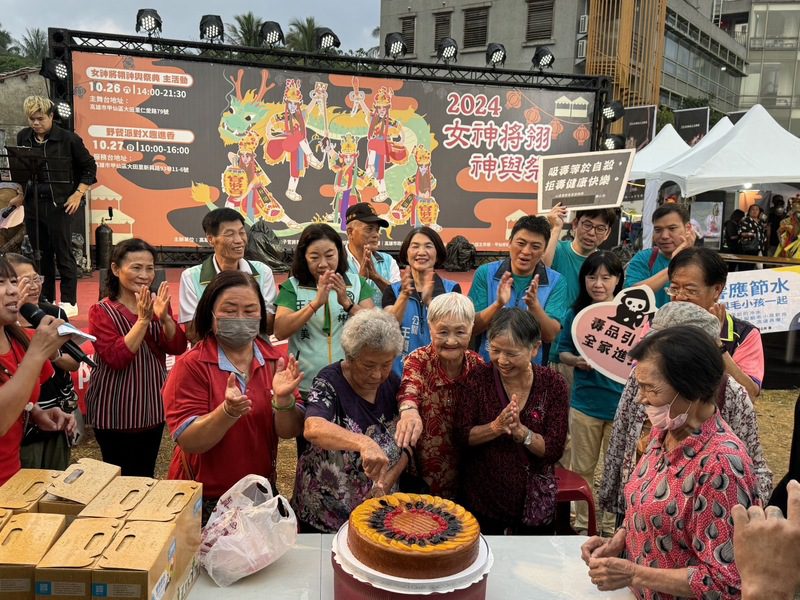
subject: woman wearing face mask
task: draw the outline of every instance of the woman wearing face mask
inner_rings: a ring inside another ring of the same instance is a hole
[[[541,347],[541,335],[537,322],[528,311],[514,308],[499,312],[488,329],[488,342],[491,364],[480,366],[471,379],[471,387],[455,415],[455,436],[464,452],[460,473],[460,496],[464,504],[479,520],[482,533],[489,535],[551,535],[555,530],[556,484],[554,466],[563,453],[568,421],[568,391],[563,377],[555,371],[532,363]]]
[[[415,350],[431,343],[431,334],[428,324],[428,309],[433,298],[445,293],[454,292],[461,293],[460,285],[453,281],[439,277],[434,268],[441,266],[446,258],[446,248],[440,236],[430,227],[422,226],[411,230],[404,240],[399,251],[400,261],[408,265],[403,272],[401,281],[388,286],[383,292],[382,305],[386,311],[394,315],[400,324],[405,340],[403,352],[395,362],[393,369],[398,376],[402,376],[404,358]]]
[[[314,224],[305,228],[298,241],[289,279],[281,285],[276,302],[277,309],[275,318],[274,333],[277,339],[289,339],[289,351],[297,360],[305,375],[300,388],[303,398],[307,395],[316,374],[324,367],[344,358],[340,340],[344,323],[362,308],[373,308],[372,293],[364,278],[347,273],[348,268],[347,259],[340,236],[332,227],[326,224]]]
[[[584,478],[589,486],[593,488],[595,470],[600,457],[606,453],[616,409],[624,386],[595,370],[578,352],[572,333],[572,325],[576,314],[591,304],[611,301],[622,288],[624,282],[623,267],[619,258],[611,252],[599,251],[586,258],[579,272],[579,280],[582,284],[579,294],[573,306],[567,313],[564,320],[564,335],[560,336],[558,349],[561,362],[574,368],[569,420],[572,445],[570,469]],[[588,529],[588,508],[586,503],[577,503],[574,529],[584,536]],[[600,522],[602,532],[614,533],[615,516],[611,513],[605,513]]]
[[[149,291],[155,277],[155,249],[142,239],[132,238],[117,244],[113,251],[105,285],[107,296],[89,309],[89,330],[96,338],[94,359],[98,367],[93,369],[86,397],[88,423],[92,424],[104,461],[121,467],[123,475],[153,477],[164,425],[164,414],[160,391],[166,377],[166,354],[179,355],[185,351],[187,343],[183,330],[178,326],[171,310],[168,284],[162,281],[156,294]]]
[[[582,558],[588,564],[590,579],[602,592],[629,587],[639,599],[710,598],[732,600],[741,596],[741,582],[733,554],[733,529],[731,510],[737,503],[750,507],[757,497],[752,464],[743,445],[720,416],[714,401],[724,373],[724,366],[715,340],[698,328],[691,326],[678,326],[650,334],[631,350],[630,356],[637,361],[636,376],[640,391],[639,398],[653,427],[649,444],[625,488],[626,510],[624,524],[612,538],[591,537],[582,547]]]
[[[199,301],[193,325],[201,341],[175,363],[163,388],[163,398],[170,435],[176,443],[169,471],[169,479],[192,479],[203,483],[203,522],[205,522],[222,494],[248,473],[267,477],[275,486],[278,437],[293,438],[302,433],[303,412],[296,390],[303,376],[293,356],[286,363],[277,351],[260,337],[267,329],[267,312],[258,285],[250,275],[239,271],[222,271],[212,280]]]

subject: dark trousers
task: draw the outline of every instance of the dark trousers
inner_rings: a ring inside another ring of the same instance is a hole
[[[40,254],[39,270],[44,279],[42,293],[50,302],[56,303],[55,277],[57,264],[61,280],[60,287],[61,295],[60,302],[77,303],[77,290],[78,268],[71,250],[71,226],[72,216],[66,214],[63,207],[54,205],[50,202],[40,202],[38,206],[38,214],[26,203],[26,230],[35,253],[38,247]]]
[[[94,429],[95,437],[101,450],[103,461],[121,467],[123,476],[139,476],[153,478],[162,436],[164,424],[163,423],[153,428],[135,432],[120,430]]]
[[[498,520],[472,511],[473,515],[478,521],[482,535],[517,535],[550,536],[556,534],[556,524],[555,520],[549,523],[538,526],[528,526],[523,524],[521,520],[505,521]]]
[[[788,502],[787,487],[788,483],[793,479],[800,480],[800,394],[796,402],[794,414],[794,423],[788,472],[783,478],[775,487],[769,503],[771,505],[780,507],[786,516]]]

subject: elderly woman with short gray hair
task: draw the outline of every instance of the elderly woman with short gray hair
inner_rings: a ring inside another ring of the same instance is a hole
[[[464,400],[469,380],[483,363],[480,356],[467,348],[471,337],[475,313],[471,300],[462,294],[451,292],[434,297],[428,308],[428,320],[432,343],[412,351],[405,359],[401,385],[397,399],[401,416],[397,428],[396,440],[400,447],[415,448],[412,472],[421,479],[418,491],[422,491],[446,498],[455,499],[458,486],[459,458],[460,450],[453,440],[454,418]]]
[[[396,491],[397,480],[407,465],[410,451],[402,452],[393,439],[398,415],[397,396],[399,380],[392,370],[392,364],[402,350],[403,338],[396,319],[380,309],[364,309],[348,320],[343,328],[341,342],[345,358],[322,369],[314,380],[306,404],[304,435],[309,444],[298,459],[294,493],[292,503],[300,524],[300,532],[335,532],[348,519],[350,512],[369,496]]]

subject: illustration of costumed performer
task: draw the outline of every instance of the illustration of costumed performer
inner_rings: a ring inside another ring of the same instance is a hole
[[[394,91],[386,87],[380,87],[374,97],[372,110],[368,109],[364,102],[364,94],[355,89],[352,97],[355,98],[354,109],[360,108],[368,121],[368,152],[365,171],[368,178],[374,178],[378,192],[377,201],[383,202],[389,199],[385,181],[385,171],[387,164],[403,165],[408,161],[408,151],[404,145],[404,138],[402,125],[396,120],[390,118],[390,113]]]
[[[332,204],[332,212],[329,216],[330,222],[338,223],[342,231],[346,231],[346,212],[350,205],[360,202],[361,198],[359,188],[364,186],[364,171],[358,167],[357,162],[359,154],[357,146],[357,139],[351,134],[347,132],[342,139],[339,153],[330,144],[328,148],[328,162],[330,170],[335,173],[334,186],[335,195]]]
[[[285,196],[292,201],[302,201],[302,196],[296,192],[300,177],[304,176],[307,165],[320,170],[324,164],[313,155],[307,139],[306,118],[317,104],[325,112],[324,100],[327,94],[323,94],[325,85],[317,85],[312,95],[312,101],[307,105],[305,113],[302,109],[303,96],[300,88],[301,82],[295,79],[287,79],[283,98],[285,106],[283,113],[272,116],[267,127],[268,141],[265,152],[265,159],[271,164],[276,164],[288,158],[290,166],[290,177]]]
[[[228,157],[230,164],[222,174],[222,188],[228,195],[226,206],[239,210],[253,223],[258,217],[270,222],[276,222],[284,219],[285,213],[283,208],[269,191],[268,187],[271,181],[257,161],[256,150],[262,141],[255,131],[249,130],[239,143],[238,153],[228,152]]]
[[[790,212],[788,216],[780,221],[778,231],[779,243],[775,256],[787,258],[800,258],[800,196],[796,196],[790,203]]]

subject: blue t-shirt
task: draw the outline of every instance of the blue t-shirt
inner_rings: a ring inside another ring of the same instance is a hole
[[[574,372],[570,406],[591,417],[606,421],[613,421],[624,385],[616,382],[595,370],[586,371],[575,368]],[[575,315],[574,309],[570,308],[564,318],[562,334],[559,339],[558,352],[570,352],[578,357],[579,353],[574,343],[571,330]]]
[[[568,240],[562,240],[557,244],[551,268],[560,273],[565,281],[565,306],[572,306],[576,300],[580,292],[582,282],[579,281],[579,274],[586,257],[575,252],[571,245],[573,243]],[[562,327],[562,330],[551,345],[551,350],[549,356],[549,363],[559,363],[558,352],[558,341],[564,330]]]
[[[637,285],[659,272],[668,267],[670,260],[663,253],[659,252],[651,269],[650,262],[652,258],[653,249],[649,248],[637,252],[628,264],[625,273],[625,287],[632,287]],[[664,288],[655,292],[656,306],[659,308],[669,302],[669,298],[665,291],[669,286],[668,282]]]

